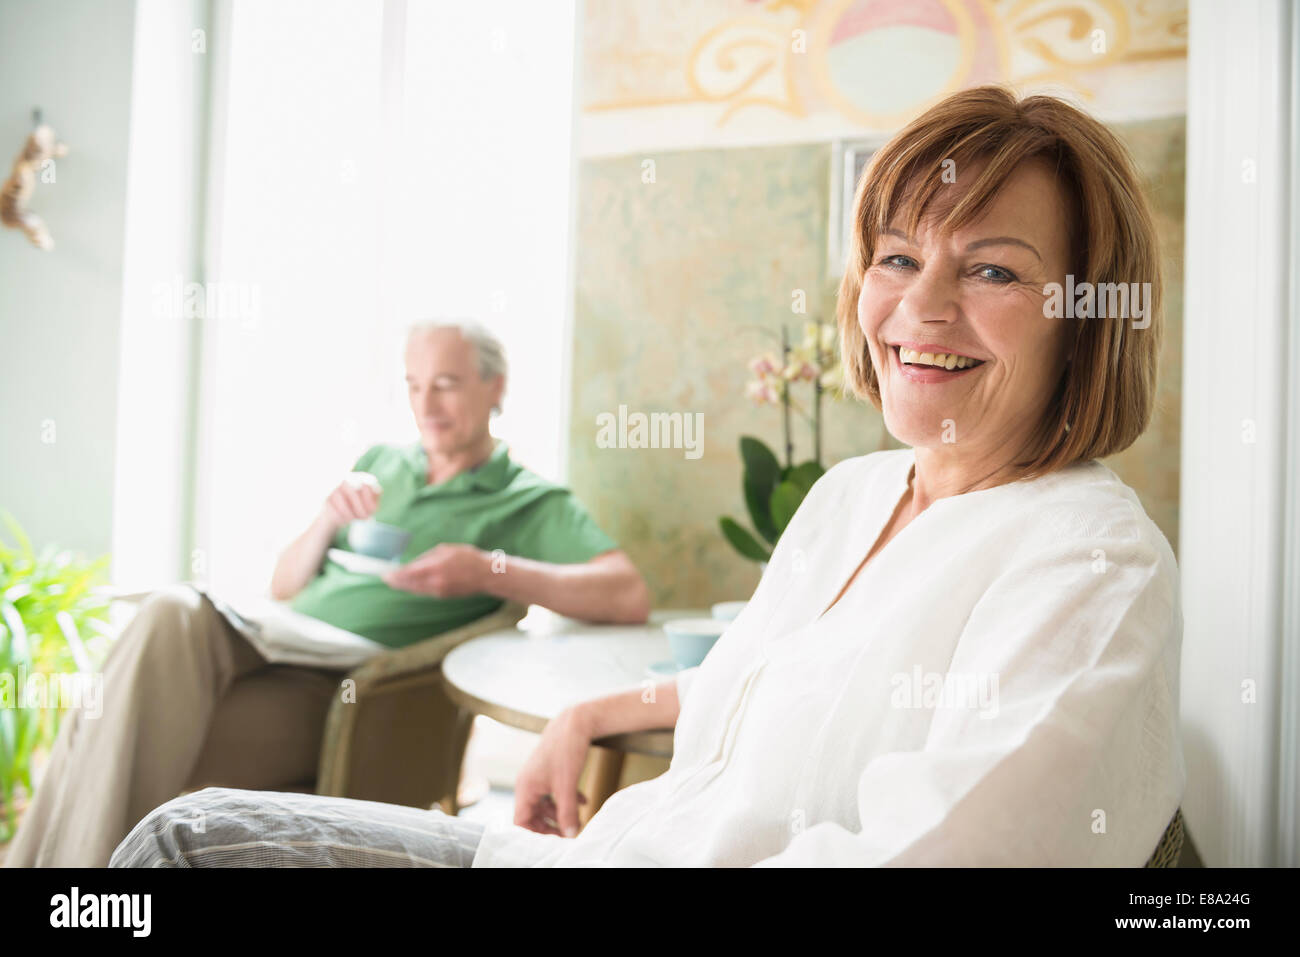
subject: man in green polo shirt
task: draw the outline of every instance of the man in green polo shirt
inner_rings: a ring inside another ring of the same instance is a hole
[[[295,610],[395,648],[456,628],[494,611],[506,601],[541,605],[567,616],[595,622],[644,622],[649,614],[649,593],[638,571],[568,491],[516,464],[487,427],[504,394],[506,367],[500,343],[478,324],[469,322],[422,325],[412,330],[405,349],[406,382],[420,441],[409,445],[372,447],[327,498],[317,518],[280,556],[270,585],[273,598],[290,601]],[[274,791],[309,789],[314,781],[326,711],[339,686],[339,671],[267,663],[224,612],[193,588],[181,586],[153,593],[114,644],[104,666],[102,708],[92,721],[79,710],[65,716],[51,757],[4,862],[9,866],[105,866],[119,842],[145,814],[190,788],[215,785]],[[331,548],[348,550],[347,525],[370,517],[411,533],[398,569],[379,577],[351,571],[326,556]]]
[[[401,560],[408,564],[382,578],[349,570],[328,559],[319,574],[291,599],[293,609],[396,648],[463,625],[498,609],[506,597],[546,605],[553,595],[577,617],[607,621],[644,620],[635,570],[569,491],[544,480],[510,459],[506,444],[496,440],[485,462],[431,485],[429,454],[423,445],[373,447],[356,462],[355,470],[377,480],[345,482],[365,505],[360,511],[337,514],[328,507],[321,516],[319,534],[334,548],[348,550],[346,515],[369,517],[412,533]],[[575,582],[573,565],[588,563],[600,556],[593,568],[576,570],[618,586],[620,575],[627,586],[623,601],[611,600],[604,590],[564,589],[563,575]],[[519,580],[526,569],[539,577],[532,588]],[[289,598],[287,590],[275,597]]]
[[[491,413],[501,405],[506,373],[501,346],[478,325],[416,326],[408,337],[405,359],[408,395],[421,440],[408,446],[377,446],[366,452],[327,501],[315,521],[282,555],[272,578],[272,596],[291,600],[294,609],[395,648],[459,626],[492,612],[506,600],[542,605],[567,616],[595,622],[644,622],[649,612],[648,590],[635,566],[566,489],[545,480],[509,459],[507,447],[488,432]],[[347,525],[368,517],[410,532],[400,569],[381,578],[351,571],[325,557],[331,547],[347,550]]]

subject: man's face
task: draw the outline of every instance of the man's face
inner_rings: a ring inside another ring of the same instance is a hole
[[[408,342],[405,355],[406,378],[409,402],[426,451],[449,454],[473,447],[487,433],[492,408],[500,402],[505,380],[500,374],[485,380],[480,378],[477,349],[454,329],[443,329],[435,331],[415,333]]]

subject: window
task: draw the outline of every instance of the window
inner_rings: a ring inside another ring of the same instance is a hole
[[[203,334],[195,574],[226,594],[265,592],[276,555],[309,522],[330,489],[367,446],[380,441],[415,442],[403,381],[401,347],[405,327],[418,318],[474,315],[502,336],[511,365],[503,414],[493,427],[522,462],[547,477],[561,479],[565,429],[574,4],[497,0],[467,4],[389,0],[230,0],[225,58],[214,77],[214,114]]]

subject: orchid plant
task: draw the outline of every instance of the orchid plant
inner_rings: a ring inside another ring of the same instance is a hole
[[[755,531],[751,532],[729,517],[720,517],[719,524],[724,537],[744,558],[766,563],[774,546],[813,484],[826,471],[822,463],[821,428],[823,395],[835,400],[843,396],[843,374],[836,347],[837,341],[835,325],[810,320],[804,327],[804,338],[798,345],[790,346],[787,329],[782,328],[780,358],[772,352],[752,359],[749,366],[755,377],[746,386],[746,396],[757,404],[778,406],[782,409],[784,467],[767,444],[752,436],[741,436],[740,451],[744,465],[743,488],[746,506]],[[804,417],[812,431],[813,458],[795,465],[791,413]],[[793,392],[802,384],[811,388],[810,409],[798,400]]]

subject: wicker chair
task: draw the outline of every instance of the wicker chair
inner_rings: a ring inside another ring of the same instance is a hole
[[[283,786],[281,790],[379,801],[426,808],[438,802],[448,814],[459,811],[456,800],[462,761],[474,717],[451,702],[443,690],[439,663],[452,648],[479,635],[514,627],[528,611],[526,606],[507,601],[499,610],[471,623],[402,648],[378,654],[344,676],[354,682],[352,701],[344,702],[342,694],[334,697],[326,719],[316,781]],[[110,600],[140,604],[153,592],[109,587],[99,591]]]
[[[1180,807],[1175,813],[1153,853],[1145,865],[1148,868],[1171,868],[1177,866],[1185,838],[1183,819]]]
[[[442,688],[440,662],[453,647],[482,634],[515,627],[528,608],[510,601],[499,610],[465,626],[371,658],[346,676],[354,684],[350,702],[336,695],[326,718],[315,793],[427,808],[436,802],[450,815],[459,811],[456,798],[463,758],[474,716],[453,703]]]

